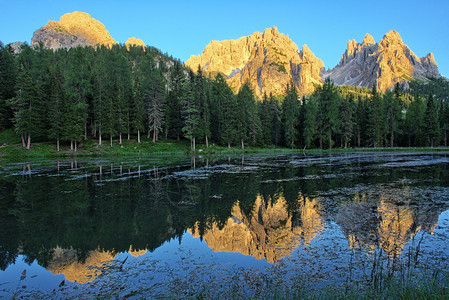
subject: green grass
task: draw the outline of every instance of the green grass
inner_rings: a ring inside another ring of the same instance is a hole
[[[111,149],[109,140],[105,139],[100,147],[98,141],[90,139],[82,142],[78,147],[77,152],[70,151],[70,144],[61,142],[61,148],[60,152],[56,152],[56,144],[51,142],[33,142],[30,150],[23,149],[20,142],[20,137],[12,129],[0,131],[0,158],[5,158],[12,159],[16,158],[69,157],[85,157],[118,156],[137,155],[141,156],[156,155],[184,155],[191,154],[189,141],[163,140],[155,143],[145,137],[142,137],[141,144],[137,144],[136,140],[132,139],[130,141],[123,139],[122,145],[119,145],[118,140],[113,140],[113,146]],[[344,148],[322,149],[296,149],[268,147],[247,147],[243,150],[239,147],[232,147],[230,148],[212,144],[208,148],[202,144],[197,144],[195,155],[237,154],[253,153],[270,154],[315,153],[340,153],[363,152],[414,152],[449,151],[448,147],[415,147],[411,148],[407,147],[383,148]]]

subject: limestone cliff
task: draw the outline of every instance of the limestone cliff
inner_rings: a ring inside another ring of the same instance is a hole
[[[300,243],[302,239],[304,244],[308,245],[316,235],[319,232],[324,228],[324,223],[320,214],[320,206],[317,200],[313,200],[302,197],[298,200],[299,211],[295,218],[287,209],[287,204],[285,199],[281,197],[274,202],[270,201],[266,202],[263,198],[259,196],[256,201],[251,215],[247,216],[243,214],[238,204],[234,205],[232,215],[221,230],[215,223],[204,233],[203,238],[208,245],[213,251],[238,252],[245,255],[249,255],[259,259],[265,259],[270,263],[278,261],[292,252]],[[197,225],[189,230],[195,237],[199,237]]]
[[[361,44],[353,40],[349,41],[346,50],[337,66],[323,75],[323,79],[329,77],[338,85],[350,85],[370,88],[375,84],[378,90],[385,91],[389,89],[397,83],[415,78],[424,79],[429,76],[435,77],[439,77],[438,66],[432,53],[421,59],[413,53],[408,46],[404,44],[399,34],[396,31],[392,30],[386,34],[380,42],[376,44],[372,36],[367,34]]]
[[[102,23],[94,19],[87,13],[75,11],[75,12],[66,14],[61,17],[59,22],[55,21],[50,21],[44,26],[34,32],[32,39],[32,45],[42,42],[44,47],[53,49],[68,48],[79,46],[86,46],[105,45],[110,46],[116,43]]]
[[[208,76],[214,76],[218,73],[224,74],[229,85],[237,92],[244,82],[249,82],[257,97],[262,98],[264,93],[276,95],[285,94],[286,87],[292,80],[298,89],[300,94],[307,94],[312,93],[317,85],[322,84],[321,73],[324,68],[323,62],[314,55],[305,44],[300,52],[297,46],[288,36],[278,32],[278,28],[274,27],[263,32],[256,32],[249,36],[243,37],[236,40],[211,41],[199,56],[191,56],[185,65],[196,71],[199,65]]]

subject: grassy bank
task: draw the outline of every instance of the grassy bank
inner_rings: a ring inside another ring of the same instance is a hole
[[[100,147],[97,140],[86,140],[78,144],[76,152],[70,150],[70,144],[66,143],[60,143],[60,152],[57,152],[55,143],[37,141],[33,143],[30,150],[23,148],[20,143],[20,137],[11,130],[0,131],[0,158],[5,158],[12,159],[16,158],[67,157],[90,157],[113,156],[140,155],[144,156],[149,155],[182,155],[191,154],[189,141],[163,140],[155,143],[150,139],[143,137],[139,145],[135,139],[127,140],[124,138],[121,146],[118,140],[113,140],[113,145],[111,148],[109,139],[104,140]],[[449,151],[448,147],[422,148],[410,148],[406,147],[386,148],[344,148],[322,149],[295,149],[268,147],[246,147],[244,150],[239,147],[233,147],[229,148],[216,145],[211,145],[207,148],[204,144],[198,144],[195,154],[199,155],[218,154],[271,153],[279,154],[286,153],[340,153],[363,152],[412,152]]]

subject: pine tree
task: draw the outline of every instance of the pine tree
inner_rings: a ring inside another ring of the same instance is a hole
[[[354,104],[353,99],[352,95],[350,95],[348,100],[347,100],[343,98],[340,104],[339,112],[340,114],[340,129],[339,131],[341,132],[344,143],[344,148],[347,148],[349,144],[351,138],[353,134],[353,129],[354,125],[353,118],[354,108],[353,110]]]
[[[198,66],[197,74],[194,78],[194,91],[195,101],[197,104],[199,112],[198,137],[205,140],[206,147],[209,147],[209,139],[211,135],[210,124],[211,119],[209,106],[210,96],[210,91],[207,82],[202,73],[201,67]]]
[[[269,102],[271,107],[272,121],[271,134],[272,138],[272,142],[277,148],[282,142],[282,126],[283,128],[282,119],[282,107],[277,99],[270,93]]]
[[[426,139],[426,144],[432,147],[439,144],[440,134],[440,130],[439,126],[438,117],[434,103],[433,96],[434,95],[430,94],[426,103],[426,106],[424,122],[424,132]]]
[[[340,127],[339,108],[341,99],[335,86],[331,80],[327,78],[324,83],[323,87],[318,87],[314,94],[317,96],[318,104],[318,112],[317,114],[318,130],[320,144],[320,148],[324,148],[323,147],[324,142],[327,142],[329,148],[332,148],[334,142],[333,137],[334,134],[338,133]]]
[[[417,95],[410,104],[406,113],[406,118],[405,125],[407,133],[408,143],[408,147],[415,146],[422,146],[425,144],[424,137],[424,122],[426,106],[423,100]]]
[[[153,142],[158,142],[158,134],[162,131],[162,127],[164,123],[164,119],[167,115],[164,110],[165,106],[165,92],[163,78],[160,70],[154,69],[150,76],[148,88],[147,88],[145,101],[147,109],[148,136],[149,137],[151,133],[153,137]]]
[[[284,138],[286,146],[290,148],[294,148],[298,139],[298,128],[299,104],[298,97],[294,83],[290,83],[292,84],[287,85],[286,96],[282,105],[283,117],[284,134]]]
[[[31,137],[35,135],[37,130],[40,126],[39,121],[40,121],[40,117],[36,108],[37,105],[40,100],[39,96],[40,94],[38,86],[31,76],[30,72],[22,66],[17,79],[17,95],[15,99],[15,128],[18,133],[21,134],[22,146],[29,150],[31,146]]]
[[[371,97],[369,101],[368,110],[367,130],[368,134],[367,138],[368,138],[369,142],[373,147],[377,147],[382,146],[384,130],[383,131],[384,126],[382,117],[383,115],[383,109],[382,100],[379,94],[375,85],[374,84],[371,93]]]
[[[63,135],[64,129],[64,118],[67,113],[67,102],[64,96],[65,94],[63,88],[64,84],[63,81],[63,77],[62,73],[57,64],[56,64],[52,73],[51,82],[52,82],[51,93],[49,100],[50,101],[49,110],[50,127],[49,132],[49,137],[56,140],[56,148],[58,153],[60,150],[60,141]]]
[[[182,106],[181,101],[184,92],[183,87],[185,82],[185,78],[184,71],[180,62],[176,60],[170,72],[170,80],[169,91],[167,97],[166,104],[167,102],[165,113],[166,111],[165,117],[166,137],[176,138],[178,141],[182,135]]]
[[[242,86],[237,96],[238,112],[237,116],[238,128],[239,133],[238,133],[242,149],[244,149],[245,140],[250,139],[253,145],[255,144],[260,131],[260,120],[258,117],[256,105],[253,93],[248,83],[242,84]]]
[[[13,127],[13,123],[12,123],[14,115],[13,109],[11,108],[9,104],[15,96],[15,89],[17,74],[17,67],[12,50],[9,46],[3,47],[0,41],[0,130]]]
[[[304,104],[304,120],[303,131],[304,143],[305,147],[310,148],[314,146],[314,142],[317,136],[318,130],[317,116],[318,110],[318,102],[315,95],[307,98]]]
[[[270,100],[268,99],[266,94],[265,93],[262,102],[259,102],[258,105],[259,118],[261,123],[261,141],[263,145],[267,146],[272,144],[272,135],[273,117],[271,105]]]
[[[439,117],[440,123],[440,127],[444,145],[446,148],[448,144],[449,128],[449,103],[447,100],[442,102],[440,112],[440,119]]]
[[[200,122],[200,115],[197,103],[195,101],[194,93],[190,86],[185,86],[185,91],[183,97],[181,101],[183,107],[182,112],[183,117],[183,121],[184,126],[182,127],[182,131],[185,137],[190,141],[191,145],[191,152],[195,152],[196,144],[196,140],[198,133],[198,126]]]
[[[390,147],[394,147],[395,136],[397,136],[400,132],[399,126],[402,115],[401,108],[400,99],[400,95],[398,91],[393,92],[387,91],[384,95],[383,100],[383,104],[384,108],[383,109],[384,123],[385,133],[388,138],[389,135]]]

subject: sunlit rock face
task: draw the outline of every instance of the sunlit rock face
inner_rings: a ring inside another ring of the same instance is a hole
[[[278,261],[292,252],[303,241],[307,246],[319,232],[324,228],[324,224],[320,214],[320,205],[318,201],[302,197],[298,200],[298,211],[294,214],[288,212],[285,198],[281,197],[274,201],[265,201],[262,196],[257,197],[251,216],[245,216],[242,212],[238,203],[235,204],[232,210],[232,215],[227,221],[223,228],[219,228],[216,223],[212,224],[209,229],[207,229],[202,237],[208,245],[213,251],[238,252],[245,255],[249,255],[259,259],[265,259],[270,263]],[[190,229],[194,237],[199,237],[198,223],[194,228]]]
[[[377,203],[369,202],[371,201],[366,194],[361,196],[357,195],[353,203],[341,206],[337,216],[337,222],[340,226],[348,238],[350,248],[354,249],[362,246],[369,250],[382,249],[391,256],[398,256],[402,251],[404,247],[419,231],[423,230],[429,234],[433,234],[435,227],[438,222],[438,212],[425,210],[421,211],[417,211],[408,203],[397,200],[406,197],[406,191],[393,189],[389,191],[381,193]]]
[[[144,44],[143,40],[133,37],[131,37],[126,41],[125,45],[127,48],[128,49],[132,46],[140,46],[144,48],[146,47],[145,42]]]
[[[58,247],[53,250],[53,255],[52,259],[49,263],[47,269],[55,275],[64,274],[66,280],[71,282],[86,283],[90,282],[97,278],[101,274],[103,269],[109,265],[115,258],[118,254],[111,251],[103,251],[97,250],[89,252],[85,260],[81,260],[78,256],[77,251],[71,248],[69,249],[63,249]],[[134,257],[138,257],[147,253],[146,249],[139,250],[135,249],[134,250],[131,244],[128,253]]]
[[[55,21],[50,21],[44,26],[34,32],[32,39],[32,45],[42,43],[45,48],[55,49],[64,48],[68,48],[80,46],[88,46],[105,45],[110,46],[116,43],[114,39],[110,35],[103,24],[97,20],[93,19],[89,14],[83,12],[75,11],[75,12],[66,14],[61,17],[59,22]]]
[[[391,88],[397,83],[416,78],[421,79],[428,77],[440,77],[437,64],[432,53],[422,58],[417,57],[404,42],[397,31],[392,30],[383,36],[383,39],[377,44],[371,35],[367,34],[361,44],[353,40],[349,41],[346,50],[337,66],[331,70],[324,73],[323,79],[329,77],[338,85],[347,85],[372,88],[374,84],[378,90],[385,91]]]
[[[325,69],[322,61],[316,57],[305,44],[300,52],[297,46],[288,36],[278,32],[278,28],[274,27],[263,32],[256,32],[249,36],[234,40],[211,41],[199,56],[192,56],[184,64],[196,72],[199,65],[205,73],[212,77],[219,73],[224,74],[229,85],[237,92],[244,83],[248,82],[258,98],[262,98],[264,94],[284,95],[288,84],[293,81],[300,94],[309,94],[313,92],[316,86],[322,84],[321,73]]]
[[[72,249],[63,249],[58,247],[54,251],[53,258],[50,262],[47,268],[49,270],[55,275],[60,274],[64,274],[66,280],[73,282],[84,283],[91,282],[101,274],[101,268],[107,265],[114,259],[116,255],[110,252],[90,251],[87,257],[84,261],[80,262],[76,250]]]

